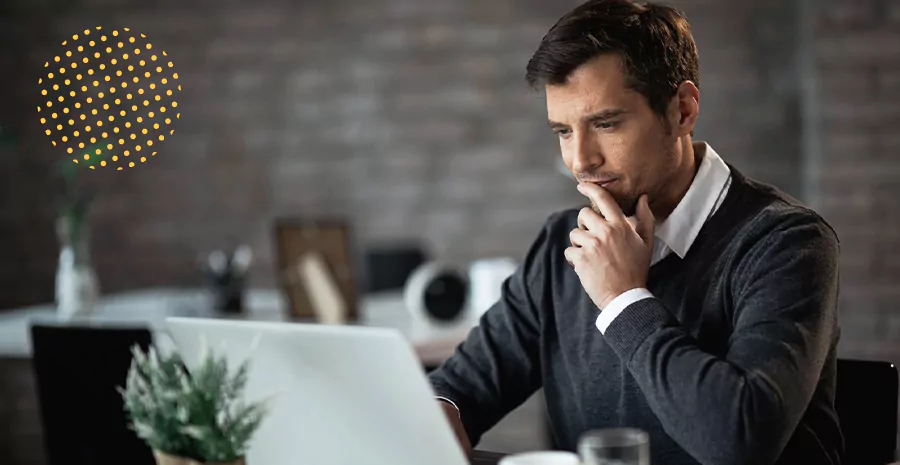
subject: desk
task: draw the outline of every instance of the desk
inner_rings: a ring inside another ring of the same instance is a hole
[[[0,312],[0,357],[30,358],[31,348],[29,327],[32,322],[52,323],[67,322],[84,325],[149,326],[154,333],[156,342],[162,346],[171,345],[165,326],[165,318],[173,316],[247,319],[258,321],[298,321],[288,315],[286,300],[281,291],[272,289],[249,290],[245,297],[245,312],[239,315],[217,314],[211,310],[210,297],[203,289],[176,289],[160,288],[104,296],[92,314],[64,321],[58,317],[53,303]],[[413,317],[407,310],[400,292],[390,292],[364,296],[360,303],[360,325],[396,328],[408,338],[424,365],[436,366],[449,356],[477,322],[477,318],[469,313],[461,320],[451,325],[437,327]]]

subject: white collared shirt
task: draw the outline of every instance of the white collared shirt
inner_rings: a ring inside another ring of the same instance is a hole
[[[685,256],[705,223],[719,207],[727,194],[731,180],[731,172],[728,166],[714,150],[705,142],[695,142],[694,151],[702,155],[702,161],[687,192],[666,220],[656,226],[654,235],[655,239],[651,256],[651,267],[673,252],[681,258]],[[627,307],[633,303],[654,296],[645,288],[637,288],[625,292],[614,299],[601,311],[595,323],[602,334],[616,317]]]

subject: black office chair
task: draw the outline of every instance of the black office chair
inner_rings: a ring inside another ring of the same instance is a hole
[[[124,387],[132,358],[131,347],[136,344],[146,351],[151,344],[152,334],[146,329],[32,325],[31,332],[33,351],[32,361],[40,407],[48,465],[153,465],[155,461],[151,449],[128,428],[122,398],[116,387]]]
[[[837,365],[837,376],[835,406],[845,440],[845,454],[843,463],[850,465],[883,465],[894,461],[897,446],[898,402],[898,370],[893,364],[886,362],[839,359]]]

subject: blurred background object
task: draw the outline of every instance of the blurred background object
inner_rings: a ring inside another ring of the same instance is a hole
[[[306,298],[284,282],[284,258],[296,260],[291,244],[306,242],[295,228],[273,236],[272,227],[282,218],[340,218],[347,229],[327,236],[334,255],[323,253],[352,315],[364,291],[397,291],[416,267],[433,259],[462,269],[479,260],[502,256],[520,260],[547,217],[556,210],[581,205],[583,198],[559,169],[559,144],[547,127],[543,97],[524,86],[524,66],[548,28],[579,0],[344,0],[293,2],[285,0],[32,1],[6,0],[0,8],[0,209],[0,317],[19,318],[17,310],[54,301],[61,246],[57,232],[59,179],[52,170],[60,156],[44,135],[35,108],[42,102],[38,82],[46,62],[70,34],[99,25],[142,32],[177,63],[183,88],[176,134],[159,146],[159,155],[132,170],[79,172],[79,188],[93,193],[88,224],[90,263],[105,296],[162,288],[192,290],[206,286],[194,257],[243,242],[253,253],[253,265],[244,284],[245,289],[283,290],[295,315],[315,316]],[[702,109],[696,134],[743,173],[778,186],[817,209],[835,228],[842,240],[841,357],[900,362],[900,247],[900,135],[900,3],[895,0],[670,0],[688,14],[700,52]],[[20,376],[28,365],[19,358],[0,359],[0,399],[19,399],[0,406],[0,463],[40,464],[39,426],[34,419],[33,380]],[[544,436],[534,426],[541,399],[533,399],[484,438],[499,451],[539,448]],[[365,252],[398,242],[423,251],[385,261]]]

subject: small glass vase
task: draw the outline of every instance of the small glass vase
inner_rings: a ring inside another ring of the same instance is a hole
[[[95,310],[99,297],[99,286],[96,274],[91,264],[89,250],[89,228],[84,218],[76,218],[70,215],[64,215],[57,219],[57,233],[61,247],[55,285],[55,299],[58,315],[64,319],[69,319],[90,314]]]

